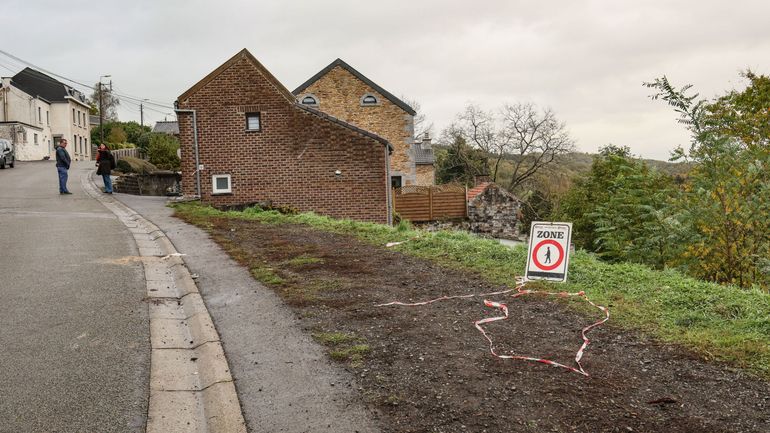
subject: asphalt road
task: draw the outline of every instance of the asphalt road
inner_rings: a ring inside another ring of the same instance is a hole
[[[150,352],[147,306],[143,300],[146,288],[141,264],[132,258],[137,255],[135,243],[126,228],[109,211],[83,191],[80,177],[94,170],[91,162],[74,163],[70,171],[69,188],[74,194],[67,196],[58,194],[56,169],[53,162],[16,163],[16,168],[0,170],[0,433],[38,432],[143,432],[147,414]]]

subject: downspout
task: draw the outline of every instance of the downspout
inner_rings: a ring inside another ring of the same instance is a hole
[[[387,208],[387,224],[391,227],[393,224],[393,211],[392,196],[390,163],[390,146],[385,144],[386,177],[386,186]]]
[[[196,188],[196,192],[197,198],[201,199],[201,188],[200,171],[199,152],[197,118],[196,110],[188,109],[176,109],[175,107],[175,112],[177,115],[181,113],[192,114],[193,116],[194,149],[195,161]]]

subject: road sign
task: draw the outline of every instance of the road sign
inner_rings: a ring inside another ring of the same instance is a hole
[[[569,259],[569,248],[571,240],[571,233],[572,223],[554,222],[533,222],[531,228],[526,271],[525,277],[529,280],[534,280],[538,279],[562,282],[566,282]]]

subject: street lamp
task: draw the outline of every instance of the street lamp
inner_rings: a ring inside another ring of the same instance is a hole
[[[103,95],[102,80],[104,78],[110,78],[112,75],[102,75],[99,79],[99,111],[100,121],[99,125],[100,131],[100,143],[98,144],[103,144],[104,142],[103,113],[103,100],[102,93]]]

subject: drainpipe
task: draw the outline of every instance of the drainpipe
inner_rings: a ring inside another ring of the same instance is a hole
[[[194,146],[195,164],[196,188],[197,198],[201,199],[201,188],[200,171],[199,152],[197,118],[196,110],[188,109],[176,109],[174,110],[177,115],[181,113],[188,114],[192,113],[193,119]]]
[[[387,208],[387,224],[391,227],[393,224],[393,211],[392,196],[390,163],[390,152],[389,145],[385,145],[386,178],[386,186]]]

